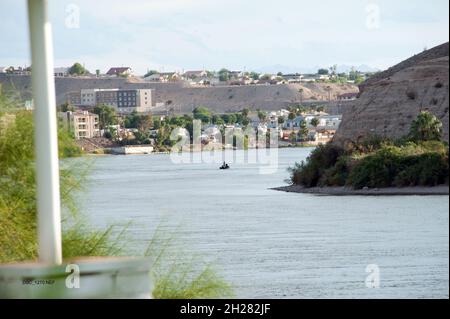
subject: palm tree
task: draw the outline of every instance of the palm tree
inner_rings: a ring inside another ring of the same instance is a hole
[[[422,111],[412,123],[409,135],[410,140],[417,142],[422,141],[437,141],[441,140],[442,132],[442,122],[438,119],[432,114],[427,111]]]
[[[311,125],[315,127],[316,129],[319,124],[319,119],[315,117],[315,119],[314,117],[311,121]]]
[[[303,97],[304,89],[302,88],[300,88],[298,92],[300,93],[300,104],[303,105]]]

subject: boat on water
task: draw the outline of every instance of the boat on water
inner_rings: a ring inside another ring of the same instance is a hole
[[[226,163],[224,162],[223,164],[219,169],[223,170],[230,169],[230,166]]]

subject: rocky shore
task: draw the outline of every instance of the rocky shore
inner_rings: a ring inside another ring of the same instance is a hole
[[[289,193],[299,193],[319,195],[330,196],[400,196],[417,195],[421,196],[438,195],[449,195],[449,185],[444,185],[432,187],[413,187],[391,188],[367,189],[356,190],[348,187],[318,187],[308,188],[298,185],[290,185],[287,186],[272,188],[272,190],[288,192]]]

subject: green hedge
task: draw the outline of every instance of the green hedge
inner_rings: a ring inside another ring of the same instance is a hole
[[[448,161],[448,145],[442,142],[434,141],[428,141],[419,143],[405,142],[401,145],[390,143],[386,143],[376,146],[368,153],[362,153],[358,151],[345,152],[335,146],[329,145],[321,146],[315,149],[307,161],[296,165],[291,171],[291,183],[306,186],[304,187],[327,186],[348,186],[358,189],[366,187],[373,188],[417,186],[434,186],[448,183],[449,166]]]

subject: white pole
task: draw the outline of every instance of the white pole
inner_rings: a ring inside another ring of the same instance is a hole
[[[28,8],[30,39],[32,60],[32,84],[34,104],[35,141],[37,195],[39,260],[44,263],[57,264],[62,264],[61,233],[60,199],[59,184],[59,172],[55,91],[53,71],[53,55],[51,25],[48,19],[47,0],[28,0]]]

